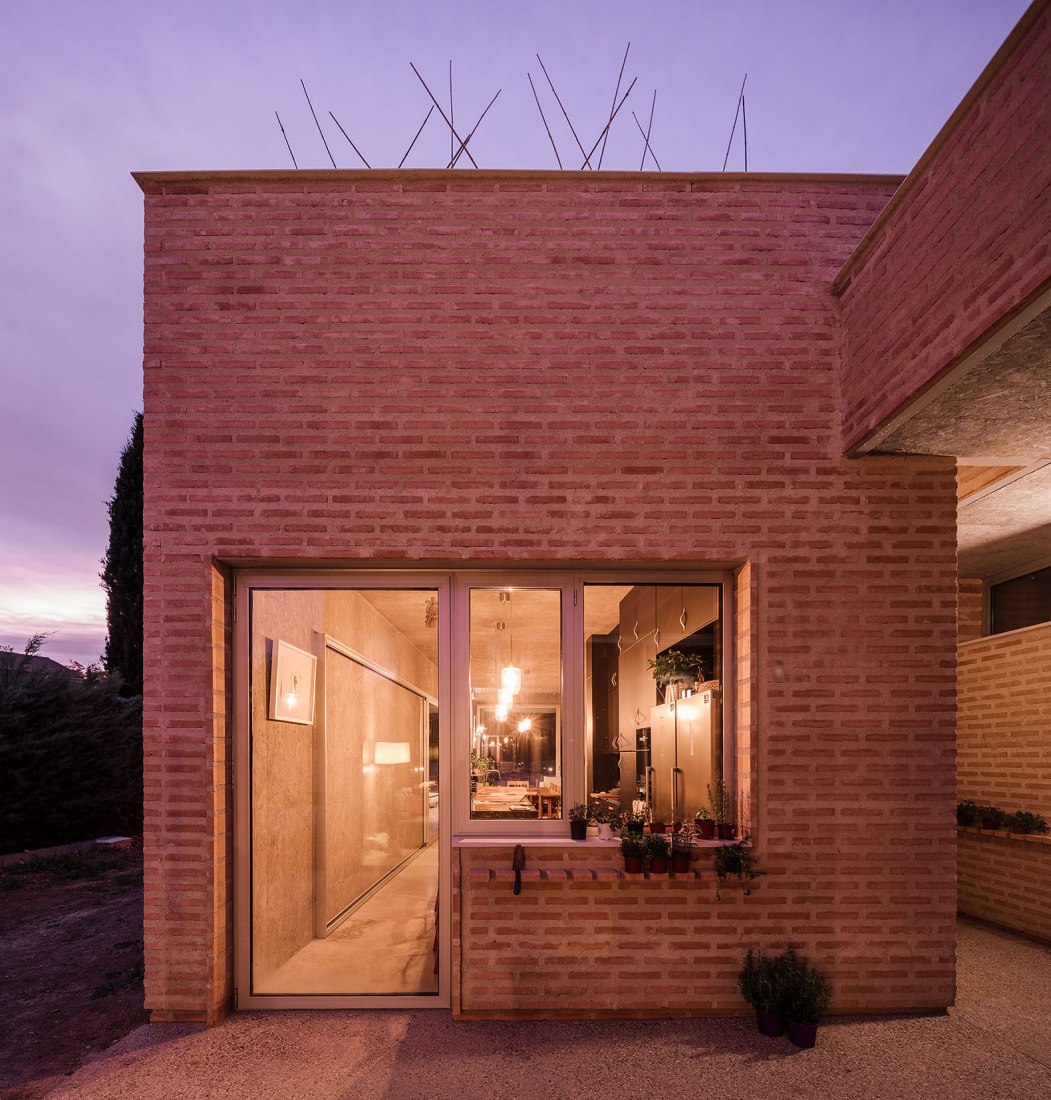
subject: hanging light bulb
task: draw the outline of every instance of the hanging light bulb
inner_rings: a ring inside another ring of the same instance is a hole
[[[521,720],[518,724],[517,728],[519,733],[525,733],[530,731],[532,727],[532,720],[528,717]]]
[[[513,694],[517,694],[521,691],[522,681],[522,672],[520,668],[513,665],[508,665],[501,669],[501,685],[503,689],[509,689]]]
[[[507,720],[509,708],[501,703],[495,709],[495,717],[497,721],[502,723]]]
[[[503,687],[498,690],[497,696],[498,704],[506,708],[510,708],[513,703],[514,697],[514,693],[510,687]]]

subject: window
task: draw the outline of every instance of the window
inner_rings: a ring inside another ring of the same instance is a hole
[[[1051,620],[1051,566],[990,586],[989,593],[990,635],[1028,627]]]

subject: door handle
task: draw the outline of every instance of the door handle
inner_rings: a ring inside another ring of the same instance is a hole
[[[671,767],[671,782],[673,821],[682,819],[680,812],[681,805],[680,790],[680,778],[684,775],[683,770],[677,767]]]

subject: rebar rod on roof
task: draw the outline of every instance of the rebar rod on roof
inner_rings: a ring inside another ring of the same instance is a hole
[[[462,142],[462,140],[444,111],[423,79],[415,65],[410,60],[410,66],[419,80],[426,90],[428,95],[457,140]],[[465,146],[464,151],[476,169],[479,167],[468,149]]]
[[[536,53],[537,59],[540,64],[545,76],[571,131],[572,135],[585,159],[585,164],[590,170],[592,167],[590,163],[589,154],[585,152],[582,144],[579,139],[568,114],[538,53]]]
[[[298,165],[295,158],[278,112],[275,109],[275,116],[277,120],[294,166],[294,168],[298,169]]]
[[[541,117],[554,152],[560,169],[564,169],[560,157],[556,145],[545,117],[537,94],[531,78],[531,74],[527,72],[527,76]]]
[[[349,136],[332,111],[328,112],[356,154],[360,158],[367,168],[371,169],[371,166]]]
[[[618,78],[613,98],[611,102],[611,112],[609,121],[612,122],[612,113],[617,101],[627,58],[630,47],[630,40],[627,45]],[[607,140],[608,140],[608,128],[606,134],[603,139],[597,168],[601,169]]]
[[[337,167],[328,145],[313,107],[304,82],[301,77],[301,84],[311,112],[327,153],[332,164],[333,169]]]
[[[725,171],[728,160],[733,139],[744,95],[744,89],[747,78],[747,73],[745,73],[737,103],[733,125],[725,157],[724,158],[723,171]]]
[[[499,89],[483,111],[479,118],[459,147],[449,164],[448,168],[455,168],[457,162],[464,151],[466,151],[467,144],[474,135],[485,116],[503,89]]]
[[[748,154],[747,131],[746,100],[742,94],[741,101],[743,136],[744,154],[744,171],[748,172]]]
[[[398,165],[399,170],[402,167],[434,110],[433,104],[429,109],[428,112]]]
[[[631,92],[638,78],[633,79],[627,90],[592,147],[590,152],[593,154],[599,143],[603,137],[609,130],[613,121]],[[584,164],[581,168],[583,171]]]

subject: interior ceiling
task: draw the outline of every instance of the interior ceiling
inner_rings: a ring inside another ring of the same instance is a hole
[[[959,566],[962,577],[988,577],[1014,570],[1023,570],[1051,554],[1051,309],[1046,307],[990,354],[970,360],[928,395],[921,397],[870,449],[880,453],[952,455],[960,462]]]

